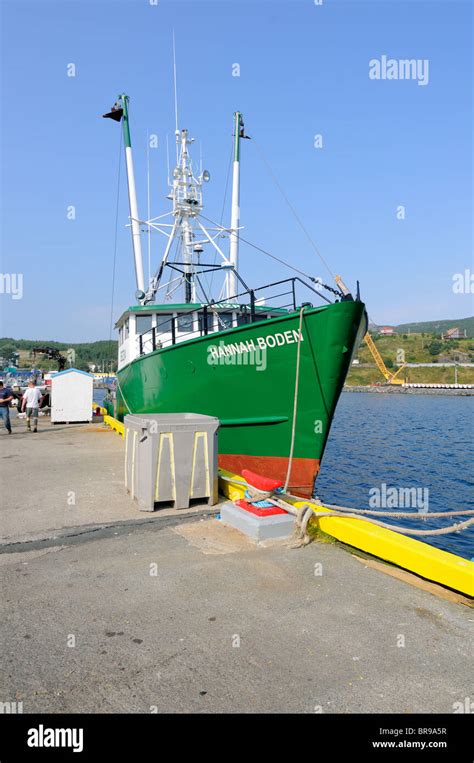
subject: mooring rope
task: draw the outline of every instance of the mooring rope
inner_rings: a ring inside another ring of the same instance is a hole
[[[328,517],[355,519],[373,524],[405,535],[424,536],[437,536],[459,531],[474,524],[474,510],[467,510],[427,513],[414,515],[410,512],[383,512],[363,509],[353,509],[345,507],[333,507],[307,499],[304,505],[298,509],[284,498],[301,500],[300,497],[285,492],[279,493],[272,491],[262,491],[241,480],[220,475],[221,479],[246,488],[249,492],[250,502],[266,500],[296,517],[297,542],[293,547],[297,547],[308,544],[311,540],[307,528],[310,520],[313,516],[317,519]],[[429,530],[422,530],[394,525],[372,518],[373,515],[378,515],[422,520],[452,516],[470,515],[471,518],[444,528]],[[327,511],[316,511],[314,507],[323,507]]]
[[[300,312],[298,338],[297,349],[296,366],[295,383],[294,396],[293,411],[291,435],[291,440],[287,472],[284,487],[284,492],[287,492],[292,467],[296,427],[297,410],[299,386],[300,362],[301,353],[302,329],[303,315],[305,308],[301,307]]]
[[[322,506],[327,509],[345,513],[350,512],[350,513],[397,518],[403,518],[416,520],[430,518],[443,518],[453,516],[467,515],[474,516],[474,510],[460,510],[441,512],[420,512],[416,514],[411,511],[389,511],[365,509],[356,509],[349,507],[343,507],[338,505],[326,504],[322,502],[318,503],[314,501],[315,505]],[[302,498],[286,492],[287,496],[300,501]]]

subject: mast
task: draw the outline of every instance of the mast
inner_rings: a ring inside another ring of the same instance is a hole
[[[106,118],[111,118],[116,121],[122,121],[126,163],[132,240],[134,256],[136,282],[137,288],[137,298],[140,302],[145,295],[145,290],[139,221],[136,188],[135,183],[133,159],[130,135],[128,108],[129,97],[125,94],[118,95],[118,100],[109,113],[102,115]]]
[[[199,175],[195,177],[188,147],[194,142],[185,129],[175,131],[177,155],[176,165],[169,180],[170,191],[167,197],[173,204],[172,210],[146,221],[139,220],[130,134],[128,110],[128,95],[121,94],[109,113],[102,115],[118,122],[123,121],[123,128],[129,197],[132,239],[134,254],[137,289],[136,296],[139,303],[145,305],[154,302],[158,291],[162,287],[161,282],[165,267],[169,267],[181,275],[169,281],[169,285],[174,284],[170,293],[176,292],[180,285],[184,285],[184,299],[187,304],[198,302],[198,287],[207,303],[209,299],[199,278],[199,273],[212,272],[222,269],[226,274],[221,296],[235,295],[237,288],[237,278],[232,271],[233,265],[217,243],[218,239],[234,234],[232,245],[236,264],[238,242],[236,234],[239,224],[239,139],[245,137],[243,121],[239,111],[235,116],[233,207],[232,217],[234,229],[226,228],[218,223],[207,229],[200,218],[202,207],[202,186],[210,180],[210,173],[201,166]],[[155,230],[166,237],[167,241],[162,260],[156,272],[150,279],[145,293],[140,231],[140,225],[148,225],[148,231]],[[201,253],[205,244],[213,248],[222,260],[222,264],[200,262]],[[174,242],[179,242],[180,258],[168,262]],[[166,218],[171,218],[172,222],[165,222]]]
[[[185,302],[190,303],[193,301],[195,289],[192,275],[193,257],[193,230],[190,219],[190,214],[185,206],[185,212],[182,216],[181,220],[182,234],[182,249],[185,274],[184,278],[185,292]],[[196,199],[197,194],[192,179],[192,171],[190,165],[188,150],[188,145],[192,142],[188,138],[188,133],[187,129],[182,129],[180,137],[177,133],[177,142],[181,141],[180,181],[183,199],[186,205],[193,204]]]
[[[135,269],[137,291],[144,293],[145,289],[141,246],[140,229],[134,171],[133,159],[131,143],[128,110],[128,96],[124,94],[120,96],[123,112],[123,128],[126,163],[130,213],[133,249],[134,253]]]
[[[238,269],[238,260],[239,244],[238,231],[240,219],[240,138],[242,137],[244,124],[242,114],[238,111],[234,113],[234,142],[232,196],[231,219],[230,250],[230,260],[233,270],[229,270],[227,274],[227,298],[234,296],[238,289],[236,273]]]

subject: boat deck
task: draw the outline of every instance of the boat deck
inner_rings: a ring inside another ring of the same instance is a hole
[[[452,713],[470,694],[472,608],[442,599],[381,572],[337,545],[316,542],[298,551],[281,542],[257,547],[234,530],[220,525],[206,506],[177,514],[141,514],[123,488],[123,440],[103,424],[56,426],[41,417],[39,434],[26,434],[23,421],[13,420],[15,434],[9,438],[1,429],[3,459],[0,562],[7,592],[0,628],[4,659],[9,664],[4,681],[4,699],[23,701],[24,712],[149,712],[151,705],[168,712],[353,712]],[[76,635],[76,648],[66,648],[69,633]],[[157,575],[149,574],[155,562]]]

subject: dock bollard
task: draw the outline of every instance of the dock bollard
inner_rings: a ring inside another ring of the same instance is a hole
[[[132,498],[137,501],[140,511],[151,511],[166,507],[185,510],[193,501],[213,505],[218,502],[218,450],[217,443],[219,420],[214,417],[191,413],[170,414],[131,414],[125,416],[125,485]]]

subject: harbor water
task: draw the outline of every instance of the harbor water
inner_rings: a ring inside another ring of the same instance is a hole
[[[382,504],[389,488],[417,488],[421,503],[414,511],[427,508],[431,512],[467,509],[474,509],[473,448],[474,416],[474,398],[468,397],[416,396],[397,394],[390,395],[343,393],[338,404],[316,488],[317,495],[325,502],[358,508],[369,508],[369,502],[381,497],[380,510],[398,510]],[[417,538],[437,547],[470,559],[474,556],[474,525],[466,529],[442,536],[420,536]],[[410,519],[409,526],[421,529],[444,527],[467,518],[461,517],[416,522]],[[407,525],[407,520],[386,518],[387,523]]]

